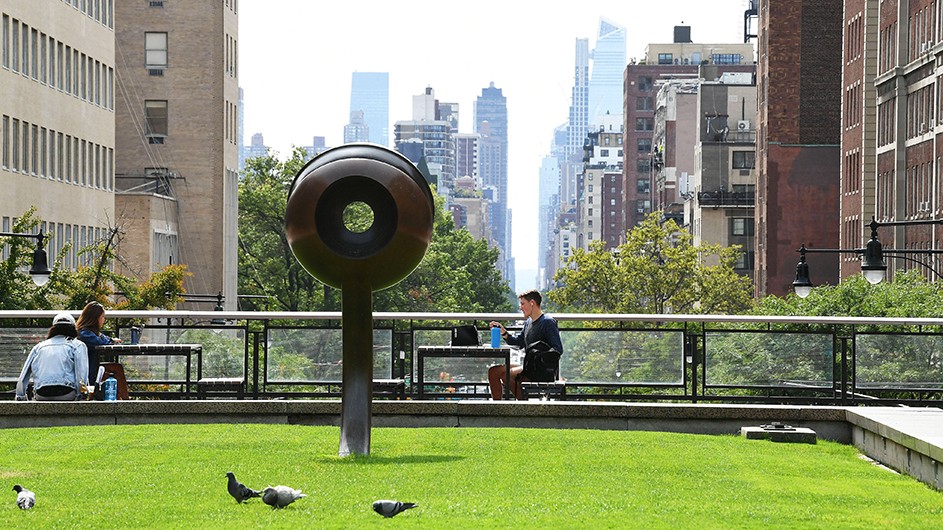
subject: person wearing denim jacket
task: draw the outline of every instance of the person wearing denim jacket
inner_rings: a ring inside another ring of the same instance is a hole
[[[33,347],[26,360],[16,385],[15,398],[19,402],[27,399],[26,391],[31,375],[34,383],[34,399],[38,401],[69,401],[81,399],[86,391],[88,368],[88,358],[85,344],[76,339],[75,320],[69,313],[59,313],[54,319],[46,339]]]

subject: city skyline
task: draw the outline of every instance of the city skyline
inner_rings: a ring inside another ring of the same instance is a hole
[[[742,42],[745,0],[725,0],[709,3],[692,0],[674,0],[665,5],[614,4],[596,1],[584,2],[579,8],[534,10],[483,0],[454,12],[461,25],[450,25],[448,34],[441,34],[441,10],[434,2],[412,1],[408,7],[379,2],[359,3],[356,11],[342,6],[332,8],[325,22],[316,5],[294,0],[273,3],[247,0],[240,3],[240,84],[245,90],[245,137],[261,131],[269,145],[284,158],[292,145],[306,145],[312,135],[326,136],[328,146],[341,145],[344,125],[349,121],[350,78],[354,71],[377,71],[390,73],[390,121],[409,119],[412,97],[431,86],[441,100],[460,103],[460,133],[472,132],[474,100],[491,82],[507,96],[508,120],[509,207],[514,213],[512,254],[518,271],[534,271],[518,276],[518,290],[535,286],[537,262],[537,186],[542,158],[549,154],[554,128],[566,122],[573,80],[574,42],[579,38],[588,38],[593,49],[601,16],[627,28],[627,60],[642,58],[646,44],[670,42],[674,25],[690,25],[694,42]],[[390,21],[403,19],[402,12],[409,12],[408,32]],[[287,53],[283,50],[305,50],[305,55]],[[303,64],[298,57],[316,58]],[[430,34],[442,35],[441,41],[430,38]]]

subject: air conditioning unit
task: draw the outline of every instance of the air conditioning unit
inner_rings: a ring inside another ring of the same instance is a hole
[[[748,120],[739,120],[737,124],[737,128],[738,132],[748,132],[750,129],[750,121]]]
[[[921,43],[920,48],[920,52],[923,53],[927,51],[928,47],[928,43]]]
[[[918,205],[918,211],[921,212],[929,212],[930,210],[930,202],[928,201],[920,201]]]

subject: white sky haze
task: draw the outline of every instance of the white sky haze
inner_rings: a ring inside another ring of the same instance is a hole
[[[573,79],[575,38],[588,38],[591,51],[594,46],[601,16],[627,28],[627,58],[642,58],[646,44],[672,42],[674,25],[691,25],[694,43],[742,43],[745,0],[579,1],[523,2],[484,0],[463,3],[426,0],[334,2],[316,2],[308,0],[240,0],[239,5],[239,82],[244,91],[244,142],[248,144],[253,133],[262,132],[266,144],[284,157],[294,145],[311,145],[312,136],[325,136],[329,147],[340,145],[348,118],[352,71],[384,71],[390,74],[390,141],[394,121],[412,119],[412,97],[431,85],[439,101],[460,103],[460,132],[472,132],[473,103],[491,81],[507,97],[509,141],[509,207],[513,210],[512,249],[518,272],[517,290],[535,287],[537,240],[537,185],[541,159],[548,154],[554,128],[566,122]]]

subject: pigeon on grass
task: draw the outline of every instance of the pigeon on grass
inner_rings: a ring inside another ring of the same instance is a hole
[[[31,491],[18,484],[15,484],[12,489],[17,492],[17,498],[16,503],[19,508],[24,510],[31,509],[35,504],[35,494]]]
[[[278,486],[265,488],[262,493],[262,499],[264,503],[271,506],[275,509],[282,508],[292,503],[296,500],[308,496],[300,490],[296,490],[287,486],[280,485]]]
[[[260,497],[262,492],[249,488],[237,480],[232,472],[227,472],[228,481],[227,488],[229,493],[239,504],[251,498],[256,497]]]
[[[387,518],[392,517],[408,509],[417,507],[418,505],[414,503],[407,503],[390,500],[378,500],[373,503],[373,510],[377,513]]]

